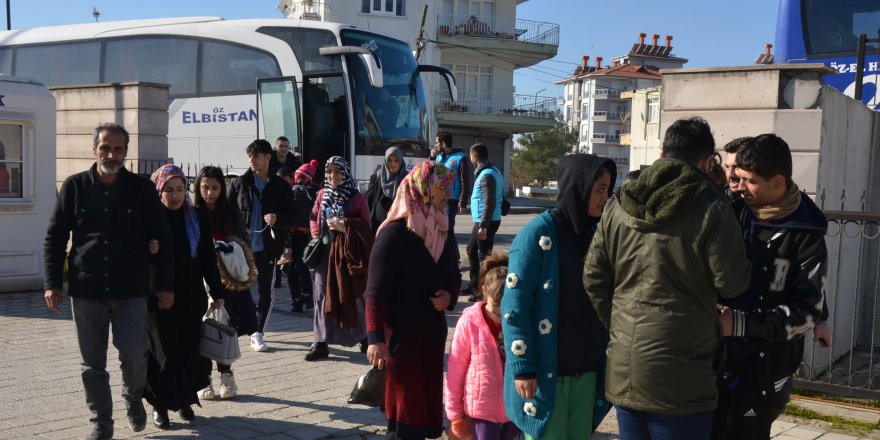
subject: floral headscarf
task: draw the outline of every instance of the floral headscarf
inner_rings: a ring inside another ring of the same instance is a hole
[[[444,248],[448,231],[448,217],[444,209],[450,195],[451,185],[454,179],[454,174],[442,164],[432,161],[424,161],[415,166],[413,170],[405,177],[399,186],[393,204],[389,210],[387,218],[378,229],[377,236],[388,223],[401,219],[406,219],[406,227],[422,238],[426,247],[436,262],[439,260]]]
[[[189,197],[185,196],[182,207],[184,215],[186,234],[189,241],[190,249],[192,258],[196,258],[200,234],[198,215],[190,202]],[[151,179],[156,187],[157,191],[161,193],[167,182],[174,178],[181,178],[186,185],[187,181],[186,176],[178,166],[171,164],[167,164],[152,172]]]
[[[358,191],[348,163],[341,156],[334,156],[326,161],[325,170],[328,165],[333,164],[337,165],[342,171],[343,175],[342,183],[336,187],[331,186],[329,178],[325,178],[323,186],[324,190],[321,203],[321,215],[324,217],[328,208],[335,211],[340,206],[344,206],[351,196]]]

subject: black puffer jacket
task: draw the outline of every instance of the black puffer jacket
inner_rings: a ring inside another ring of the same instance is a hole
[[[277,221],[272,228],[265,227],[262,232],[265,253],[268,257],[273,259],[279,257],[283,250],[288,231],[294,224],[296,216],[296,207],[291,187],[281,178],[275,175],[270,175],[267,183],[262,192],[259,193],[254,182],[254,176],[252,171],[248,170],[241,176],[235,179],[229,189],[229,200],[233,210],[239,215],[242,222],[246,227],[250,227],[253,213],[253,198],[258,197],[261,203],[261,213],[256,214],[262,216],[266,214],[273,213],[277,215]],[[261,219],[261,226],[266,227],[265,221]]]

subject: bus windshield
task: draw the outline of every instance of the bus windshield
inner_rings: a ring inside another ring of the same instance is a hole
[[[851,53],[856,53],[859,34],[864,33],[870,38],[876,38],[880,27],[880,2],[873,0],[843,0],[839,1],[819,0],[802,0],[802,16],[804,32],[804,41],[807,54],[813,56],[830,54]]]
[[[417,65],[410,48],[403,42],[369,33],[354,31],[342,31],[342,45],[367,48],[379,58],[383,74],[384,86],[376,89],[370,85],[367,69],[359,59],[349,63],[352,92],[353,112],[356,130],[355,139],[355,155],[382,156],[389,145],[397,146],[408,156],[427,157],[429,150],[427,139],[426,99],[424,93],[422,80],[418,72]]]

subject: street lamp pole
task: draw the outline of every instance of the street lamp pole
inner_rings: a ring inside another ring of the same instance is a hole
[[[6,0],[6,4],[7,22],[7,30],[11,30],[11,21],[10,4],[11,0]]]
[[[535,111],[539,110],[537,108],[537,101],[538,95],[542,92],[546,90],[546,88],[544,89],[542,89],[535,93],[535,101],[534,103]]]

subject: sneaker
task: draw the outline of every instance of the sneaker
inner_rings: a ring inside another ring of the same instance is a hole
[[[233,373],[231,372],[225,372],[221,374],[221,378],[220,399],[231,399],[237,395],[237,386],[234,377]]]
[[[316,342],[311,345],[310,350],[305,357],[305,361],[315,361],[320,359],[329,358],[329,348],[326,342]]]
[[[217,397],[215,391],[210,383],[207,387],[199,391],[197,394],[200,400],[213,400]]]
[[[128,425],[132,431],[137,432],[143,431],[146,428],[147,416],[142,400],[138,399],[139,400],[126,401]]]
[[[265,343],[263,337],[263,333],[257,332],[251,335],[251,346],[254,351],[261,352],[265,352],[269,350],[268,346]]]
[[[92,432],[84,439],[89,440],[111,440],[113,436],[114,430],[112,425],[103,424],[95,422],[93,428]]]

